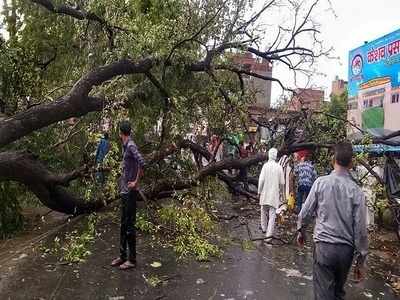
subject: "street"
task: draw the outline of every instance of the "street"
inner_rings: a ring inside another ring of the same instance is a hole
[[[0,299],[108,299],[118,300],[127,299],[222,299],[228,300],[251,299],[313,299],[312,276],[312,256],[310,243],[301,251],[294,245],[269,245],[259,241],[253,243],[249,242],[249,234],[246,223],[253,238],[261,237],[257,212],[238,209],[236,213],[247,215],[254,213],[248,218],[242,217],[222,221],[224,229],[230,237],[231,241],[226,247],[222,258],[200,263],[189,259],[177,260],[173,250],[157,247],[148,236],[140,235],[138,243],[138,268],[130,271],[120,271],[109,266],[110,261],[118,252],[119,227],[116,223],[103,218],[98,227],[100,234],[91,248],[92,255],[82,264],[66,265],[58,263],[57,258],[52,256],[41,257],[39,249],[18,260],[9,262],[14,265],[10,270],[5,263],[0,270],[7,270],[6,274],[2,273],[0,292]],[[380,273],[390,267],[379,264],[378,269],[370,270],[366,281],[360,284],[354,284],[349,277],[347,288],[347,299],[398,299],[386,284]],[[288,235],[283,232],[286,227],[281,225],[278,230],[283,239],[288,239]],[[160,262],[161,266],[157,268],[150,266],[154,262]],[[373,265],[376,257],[372,256],[370,260]]]

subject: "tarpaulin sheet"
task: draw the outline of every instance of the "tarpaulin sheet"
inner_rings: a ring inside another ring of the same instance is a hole
[[[388,157],[385,165],[384,176],[384,181],[387,187],[388,192],[392,195],[390,196],[399,197],[400,199],[400,168],[398,164],[394,158],[390,157]]]
[[[354,145],[353,147],[353,151],[357,153],[369,153],[382,154],[389,153],[400,154],[400,146],[395,146],[380,144],[372,144],[368,145]]]

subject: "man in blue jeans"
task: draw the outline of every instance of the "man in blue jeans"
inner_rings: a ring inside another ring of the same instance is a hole
[[[295,176],[297,177],[297,182],[296,205],[296,211],[298,214],[301,210],[303,204],[307,198],[313,184],[317,177],[316,171],[312,163],[309,159],[309,154],[305,154],[301,159],[300,163],[297,164],[294,169]]]
[[[112,261],[111,266],[120,266],[121,271],[136,267],[136,232],[135,228],[136,214],[136,202],[139,196],[138,187],[138,183],[143,171],[144,161],[135,144],[131,138],[131,127],[129,121],[122,121],[119,126],[121,139],[123,144],[123,161],[122,174],[120,180],[121,208],[120,248],[120,256]]]

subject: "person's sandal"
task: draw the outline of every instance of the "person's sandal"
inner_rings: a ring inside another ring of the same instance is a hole
[[[126,261],[120,258],[117,258],[115,259],[111,262],[111,266],[116,267],[121,265]]]
[[[127,270],[133,268],[137,267],[136,266],[136,263],[133,263],[129,261],[124,262],[122,265],[120,265],[119,269],[122,270]]]

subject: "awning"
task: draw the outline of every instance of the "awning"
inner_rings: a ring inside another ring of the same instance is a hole
[[[352,150],[356,153],[368,153],[379,154],[379,155],[392,153],[393,154],[400,154],[400,146],[393,146],[381,144],[372,144],[368,145],[354,145]]]

